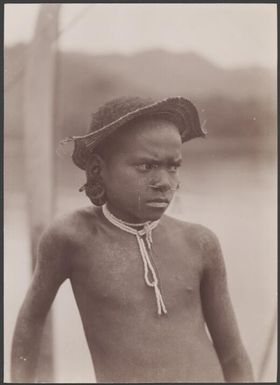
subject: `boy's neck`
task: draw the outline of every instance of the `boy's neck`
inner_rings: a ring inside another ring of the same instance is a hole
[[[141,219],[119,210],[114,207],[108,202],[105,205],[105,206],[110,213],[118,220],[125,223],[126,225],[131,226],[136,226],[138,227],[143,226],[148,223],[151,222],[155,222],[155,220],[149,219],[145,220]]]

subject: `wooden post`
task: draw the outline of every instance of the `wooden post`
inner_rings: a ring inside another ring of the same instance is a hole
[[[58,19],[60,4],[41,4],[34,36],[27,51],[24,90],[24,136],[26,173],[25,178],[30,236],[31,240],[32,271],[35,267],[38,242],[41,233],[50,222],[53,216],[54,206],[54,165],[55,147],[53,141],[54,113],[54,98],[56,51],[56,41],[58,33]],[[45,326],[41,348],[37,376],[38,382],[54,382],[53,341],[51,316],[49,315]]]
[[[264,381],[264,376],[273,350],[273,344],[276,339],[277,339],[276,335],[277,331],[277,327],[278,313],[277,308],[276,308],[271,324],[263,354],[261,362],[259,367],[259,371],[257,381],[262,382]]]

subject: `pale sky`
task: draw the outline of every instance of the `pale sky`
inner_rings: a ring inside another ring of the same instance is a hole
[[[59,40],[59,46],[62,50],[81,51],[97,54],[112,53],[121,53],[128,54],[148,49],[165,49],[178,52],[194,51],[217,64],[226,67],[260,65],[276,69],[277,61],[277,9],[275,4],[186,4],[90,4],[70,3],[61,5],[59,29],[65,29]],[[5,4],[5,14],[4,37],[6,45],[29,41],[33,34],[36,18],[40,4]],[[76,21],[72,22],[80,13],[80,17]]]

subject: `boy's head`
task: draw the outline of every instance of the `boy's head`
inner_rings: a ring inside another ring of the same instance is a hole
[[[72,137],[75,142],[75,149],[73,155],[73,162],[86,171],[87,181],[84,187],[89,198],[96,205],[107,203],[113,214],[128,222],[141,222],[159,219],[167,207],[178,187],[178,168],[181,162],[181,147],[183,142],[197,136],[204,136],[205,132],[201,130],[196,109],[189,101],[183,98],[172,98],[156,103],[149,99],[137,98],[122,98],[107,103],[94,114],[89,134],[82,137]]]

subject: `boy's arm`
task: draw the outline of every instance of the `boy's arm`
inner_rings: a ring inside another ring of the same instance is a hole
[[[46,317],[58,289],[61,284],[68,276],[68,265],[65,258],[64,242],[54,229],[50,229],[43,234],[40,242],[37,261],[31,284],[19,313],[17,320],[12,345],[11,382],[35,382],[36,370],[43,328]]]
[[[204,246],[205,266],[201,283],[201,294],[204,316],[223,370],[224,375],[226,382],[254,382],[251,364],[242,342],[229,294],[226,276],[225,265],[218,239],[212,232],[209,232],[204,239]]]

